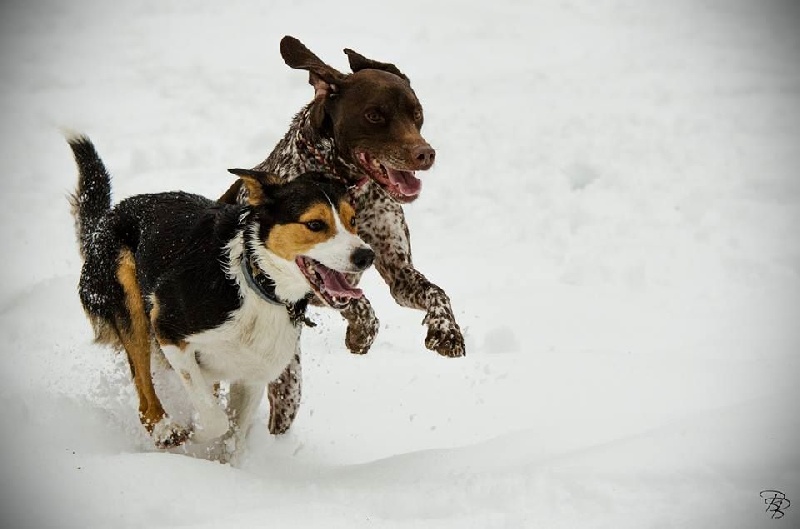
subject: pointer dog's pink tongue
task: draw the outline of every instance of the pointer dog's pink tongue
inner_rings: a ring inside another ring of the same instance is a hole
[[[398,170],[387,167],[385,168],[389,181],[396,186],[400,193],[406,196],[415,196],[419,194],[421,190],[422,181],[416,178],[413,171]]]
[[[402,202],[409,202],[417,197],[421,191],[422,183],[420,179],[416,178],[414,171],[397,169],[388,166],[376,158],[371,156],[366,151],[356,152],[356,157],[366,172],[379,184]]]

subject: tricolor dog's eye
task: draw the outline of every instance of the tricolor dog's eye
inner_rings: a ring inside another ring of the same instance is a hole
[[[304,223],[307,229],[313,232],[319,232],[323,231],[327,228],[327,224],[323,221],[319,220],[313,220]]]
[[[365,117],[369,122],[374,123],[383,123],[385,120],[384,116],[376,109],[370,109],[365,112]]]
[[[351,217],[351,218],[349,223],[351,227],[356,227],[356,220],[355,216]]]

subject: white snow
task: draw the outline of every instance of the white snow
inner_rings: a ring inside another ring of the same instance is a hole
[[[2,527],[187,527],[591,528],[792,527],[800,526],[800,324],[800,177],[800,10],[792,2],[721,0],[662,2],[615,1],[367,2],[165,1],[4,2],[0,19],[0,171],[0,330],[0,412],[3,450]],[[116,199],[136,193],[181,189],[217,197],[233,181],[227,167],[249,167],[263,160],[312,93],[304,73],[286,68],[277,51],[283,34],[295,35],[336,68],[345,69],[344,46],[397,65],[410,77],[427,113],[424,134],[439,153],[418,202],[406,208],[418,268],[448,292],[467,339],[468,357],[446,360],[423,348],[422,314],[395,306],[374,270],[362,283],[383,324],[370,354],[355,358],[344,347],[344,323],[331,311],[312,314],[320,324],[303,335],[305,385],[301,413],[289,435],[275,439],[257,426],[241,469],[153,448],[139,425],[126,360],[93,343],[74,288],[81,268],[66,197],[75,182],[75,167],[59,127],[88,133],[113,174]],[[776,488],[794,503],[781,521],[771,520],[759,491]]]

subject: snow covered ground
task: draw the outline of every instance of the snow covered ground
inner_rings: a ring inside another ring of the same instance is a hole
[[[0,7],[0,187],[0,331],[0,407],[3,477],[0,519],[3,527],[85,527],[702,528],[799,527],[800,523],[800,247],[796,230],[800,222],[800,12],[796,3],[764,1],[593,2],[496,0],[489,2],[319,2],[41,1],[17,1]],[[410,78],[426,110],[425,136],[438,151],[436,168],[425,175],[422,199],[407,208],[417,267],[448,291],[469,344],[466,359],[443,359],[423,348],[422,314],[396,307],[374,271],[363,284],[383,324],[370,355],[354,358],[344,348],[344,325],[333,312],[313,313],[321,325],[304,333],[305,390],[302,411],[290,434],[275,439],[258,427],[242,469],[151,448],[138,423],[126,361],[93,344],[75,292],[80,265],[65,196],[75,182],[75,168],[58,128],[65,126],[89,133],[114,176],[115,197],[177,188],[217,197],[231,182],[226,167],[253,165],[263,159],[312,93],[304,74],[285,67],[276,49],[283,34],[294,34],[333,66],[345,69],[344,46],[398,65]],[[780,489],[792,503],[782,520],[771,520],[759,492]]]

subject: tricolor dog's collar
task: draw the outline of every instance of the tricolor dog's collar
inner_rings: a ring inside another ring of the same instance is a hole
[[[241,260],[241,270],[249,287],[253,289],[260,297],[271,304],[285,307],[293,325],[297,326],[301,323],[305,323],[310,326],[314,326],[313,322],[307,319],[305,314],[311,294],[293,303],[282,300],[276,294],[276,286],[273,279],[257,265],[255,256],[253,251],[248,244],[245,244],[245,250]]]

